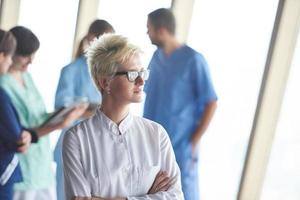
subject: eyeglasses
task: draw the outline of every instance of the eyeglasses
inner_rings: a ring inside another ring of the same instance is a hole
[[[116,72],[115,75],[127,75],[128,80],[131,82],[135,82],[138,77],[141,77],[144,81],[148,79],[149,77],[149,75],[150,71],[148,70],[143,70],[141,71],[134,71],[120,72]]]

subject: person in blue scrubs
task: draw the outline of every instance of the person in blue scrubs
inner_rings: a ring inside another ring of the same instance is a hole
[[[0,200],[12,200],[13,196],[13,184],[22,181],[22,175],[21,170],[16,153],[25,153],[29,146],[31,141],[37,141],[37,137],[33,130],[26,130],[21,124],[17,113],[9,97],[5,91],[0,86]],[[12,57],[15,51],[16,47],[16,40],[12,33],[5,31],[0,29],[0,75],[5,74],[12,63]]]
[[[209,68],[203,56],[193,49],[185,44],[179,43],[175,36],[175,30],[176,28],[174,14],[168,9],[162,8],[154,11],[149,14],[147,23],[148,35],[152,43],[158,47],[154,53],[149,65],[150,73],[149,79],[145,86],[146,98],[144,108],[144,117],[162,124],[169,134],[181,172],[182,184],[184,195],[186,200],[200,200],[198,178],[198,158],[197,147],[214,114],[216,107],[217,96],[210,77]]]
[[[113,33],[114,29],[111,24],[104,20],[97,19],[91,23],[87,34],[80,43],[78,50],[76,54],[76,59],[71,63],[64,67],[61,71],[60,77],[56,92],[55,99],[55,109],[65,106],[79,100],[87,101],[91,105],[83,117],[87,117],[93,114],[93,109],[101,100],[101,96],[93,82],[90,76],[86,58],[84,54],[87,47],[91,41],[105,33]],[[57,200],[64,200],[64,188],[63,173],[62,154],[61,156],[62,148],[62,142],[64,131],[63,131],[59,138],[54,151],[54,159],[57,165],[56,178],[57,188]]]

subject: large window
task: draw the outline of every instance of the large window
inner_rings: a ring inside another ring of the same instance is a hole
[[[277,7],[278,1],[270,0],[262,1],[258,0],[248,1],[231,0],[227,1],[217,0],[203,0],[195,2],[190,31],[189,32],[188,44],[193,47],[204,55],[209,63],[212,76],[217,93],[219,98],[217,111],[207,132],[201,141],[200,150],[200,188],[201,198],[211,200],[225,199],[227,200],[236,199],[242,170],[258,97],[260,86],[265,64]]]
[[[43,99],[49,112],[53,111],[54,107],[54,97],[60,73],[60,69],[71,61],[72,52],[78,5],[78,0],[66,0],[62,1],[58,0],[45,1],[35,0],[22,0],[20,7],[20,15],[18,24],[26,27],[32,30],[36,34],[39,39],[41,44],[39,49],[31,66],[28,67],[33,77],[35,83],[42,96]],[[51,145],[54,146],[58,136],[57,134],[51,134]]]
[[[53,111],[54,105],[54,97],[57,84],[60,73],[60,69],[69,62],[71,61],[72,52],[78,5],[78,0],[66,0],[62,1],[58,0],[47,1],[33,0],[22,0],[20,7],[20,15],[18,24],[26,27],[32,30],[36,34],[40,41],[41,45],[35,57],[35,59],[29,69],[38,88],[41,93],[47,108],[49,111]]]
[[[299,123],[300,103],[299,88],[300,82],[299,78],[300,70],[300,42],[299,35],[295,53],[294,55],[290,73],[280,116],[277,128],[270,159],[267,171],[261,199],[266,200],[270,199],[275,200],[287,199],[290,200],[300,200],[300,156],[300,128]]]

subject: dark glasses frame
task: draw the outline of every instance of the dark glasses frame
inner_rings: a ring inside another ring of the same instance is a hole
[[[128,81],[133,82],[135,82],[138,77],[141,77],[144,81],[148,80],[150,72],[150,70],[146,70],[138,71],[130,70],[132,71],[123,71],[117,72],[116,71],[115,76],[120,75],[126,75],[128,80]]]

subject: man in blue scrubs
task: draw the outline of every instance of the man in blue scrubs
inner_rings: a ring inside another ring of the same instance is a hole
[[[144,111],[144,117],[162,124],[169,134],[181,172],[182,185],[184,194],[186,200],[200,200],[198,180],[198,162],[197,147],[201,138],[208,126],[215,111],[217,98],[209,73],[209,68],[203,56],[185,44],[180,44],[175,37],[175,19],[173,13],[168,9],[161,8],[152,12],[148,16],[148,20],[147,25],[149,37],[152,43],[158,47],[153,56],[149,64],[150,76],[145,86],[146,97]]]

